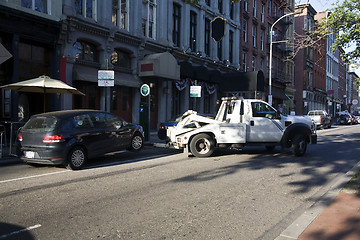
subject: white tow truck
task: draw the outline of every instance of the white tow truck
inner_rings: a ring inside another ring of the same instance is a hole
[[[269,150],[273,150],[278,144],[284,148],[292,147],[292,151],[295,156],[301,156],[305,154],[308,143],[313,144],[317,144],[316,128],[310,118],[301,116],[284,116],[266,102],[254,99],[245,99],[232,97],[230,98],[223,98],[215,119],[212,119],[198,115],[197,112],[190,110],[184,113],[181,121],[174,127],[168,128],[167,134],[170,140],[169,144],[178,149],[184,149],[185,153],[191,153],[197,157],[208,157],[214,152],[215,148],[228,148],[241,149],[247,145],[263,145]]]

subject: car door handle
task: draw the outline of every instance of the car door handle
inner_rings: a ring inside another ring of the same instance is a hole
[[[254,121],[252,119],[250,122],[251,127],[252,126],[254,126]]]

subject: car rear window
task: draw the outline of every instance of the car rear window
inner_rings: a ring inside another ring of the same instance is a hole
[[[41,132],[53,131],[55,128],[58,121],[56,118],[50,117],[34,117],[36,118],[32,118],[24,125],[23,129],[28,130],[36,131]]]

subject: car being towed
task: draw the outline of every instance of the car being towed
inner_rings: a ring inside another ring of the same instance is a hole
[[[83,167],[87,159],[113,152],[125,149],[139,151],[143,146],[144,135],[143,128],[139,125],[126,122],[121,118],[113,114],[96,110],[65,110],[61,111],[49,112],[32,116],[21,129],[18,135],[18,139],[20,143],[20,159],[26,163],[35,164],[63,165],[70,169],[77,170]]]

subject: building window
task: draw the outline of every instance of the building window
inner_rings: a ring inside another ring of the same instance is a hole
[[[257,27],[258,26],[254,25],[252,27],[252,33],[253,47],[257,47]]]
[[[264,23],[265,21],[265,6],[263,2],[261,5],[261,22]]]
[[[40,12],[48,14],[50,14],[50,9],[49,11],[48,6],[51,4],[48,4],[48,0],[21,0],[21,6],[24,7]]]
[[[229,31],[229,59],[230,63],[233,63],[233,51],[234,37],[234,33],[233,31]]]
[[[126,52],[121,50],[115,49],[115,50],[111,55],[110,59],[112,64],[115,66],[122,67],[122,68],[131,69],[131,58],[130,54]]]
[[[128,24],[129,18],[128,14],[129,10],[129,0],[112,0],[112,21],[114,25],[122,29],[129,30],[128,25],[129,27],[129,22]]]
[[[210,25],[211,20],[209,19],[205,19],[205,31],[204,48],[205,54],[208,56],[210,56],[210,40],[211,36],[210,33],[211,35],[210,31],[211,33],[210,27],[211,23]]]
[[[190,41],[189,45],[192,51],[195,52],[196,52],[196,36],[197,18],[197,14],[195,12],[191,11],[190,14],[190,37],[189,41]]]
[[[257,16],[257,0],[253,0],[253,17],[256,18]]]
[[[246,72],[247,72],[247,66],[248,58],[247,60],[248,53],[249,52],[245,51],[243,53],[243,71]]]
[[[218,59],[221,61],[223,57],[222,56],[222,41],[220,41],[217,43],[218,47],[218,52],[217,50]]]
[[[273,17],[277,17],[277,10],[278,8],[276,4],[274,2],[273,7]]]
[[[87,18],[91,18],[95,20],[96,20],[96,9],[97,3],[96,5],[97,0],[75,0],[75,10],[77,15],[80,15]]]
[[[73,48],[73,56],[75,59],[88,61],[93,62],[99,62],[99,55],[97,49],[95,45],[88,42],[82,41],[78,41],[74,43]]]
[[[268,3],[268,15],[271,16],[272,8],[272,4],[271,0],[269,0]]]
[[[205,0],[206,5],[209,6],[210,6],[210,0]]]
[[[248,22],[245,18],[244,20],[243,31],[243,37],[244,43],[247,43],[248,39],[247,38],[248,26]]]
[[[221,13],[222,15],[223,11],[223,1],[222,0],[218,0],[218,7],[219,13]]]
[[[261,59],[260,66],[260,70],[264,72],[265,75],[264,69],[265,71],[265,61],[262,57]]]
[[[264,51],[264,47],[265,43],[264,45],[265,36],[265,32],[262,28],[260,34],[261,47],[261,51]]]
[[[247,13],[248,9],[248,0],[244,0],[244,11],[246,11]]]
[[[230,2],[230,18],[233,19],[234,19],[234,2]]]
[[[253,56],[252,63],[252,70],[255,71],[256,71],[257,67],[257,60],[256,56]]]
[[[156,0],[143,0],[143,13],[142,28],[144,36],[150,38],[155,39],[156,33]]]
[[[173,32],[172,36],[173,38],[173,42],[175,46],[180,47],[180,33],[181,27],[180,29],[181,23],[181,9],[179,5],[175,4],[173,4]]]

